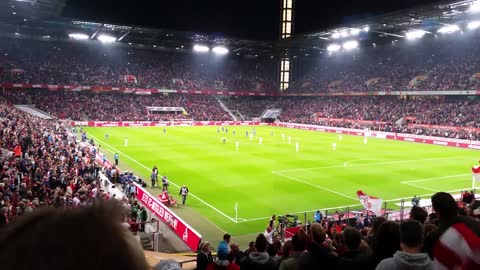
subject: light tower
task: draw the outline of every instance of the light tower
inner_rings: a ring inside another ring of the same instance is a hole
[[[294,0],[280,0],[281,6],[280,10],[281,10],[280,35],[280,39],[290,38],[293,32],[294,26]],[[280,90],[282,91],[286,90],[289,86],[291,74],[291,59],[287,56],[282,56],[280,59]]]

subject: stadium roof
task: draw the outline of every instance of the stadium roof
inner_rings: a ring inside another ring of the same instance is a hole
[[[381,16],[373,17],[350,24],[296,36],[290,40],[283,41],[285,47],[291,47],[316,49],[321,51],[325,51],[327,45],[344,40],[354,39],[360,41],[379,44],[388,43],[406,38],[406,32],[413,30],[422,30],[434,36],[441,27],[449,25],[458,25],[463,26],[476,16],[469,11],[471,4],[476,2],[480,4],[480,2],[475,0],[453,1],[441,1],[437,3],[386,14]],[[341,33],[350,33],[354,29],[358,29],[359,34],[354,36],[341,37]],[[334,38],[335,33],[340,37]],[[368,31],[362,31],[366,27]],[[477,19],[479,18],[477,13]]]
[[[324,52],[329,44],[354,39],[360,42],[382,44],[405,38],[406,31],[415,30],[424,30],[428,34],[434,35],[440,27],[453,24],[464,25],[475,15],[469,12],[470,5],[475,0],[455,1],[444,1],[437,3],[370,18],[351,24],[295,36],[289,39],[278,41],[256,41],[222,36],[221,34],[209,34],[189,32],[184,32],[138,26],[120,25],[63,18],[58,17],[66,0],[7,0],[0,3],[0,33],[7,33],[11,35],[15,33],[27,36],[46,37],[54,39],[67,39],[70,33],[82,33],[87,35],[92,39],[99,34],[108,34],[116,37],[119,42],[125,45],[155,49],[175,50],[189,52],[194,44],[203,44],[211,46],[221,45],[227,47],[234,54],[256,56],[274,56],[286,54],[291,55],[308,55],[312,53]],[[355,30],[355,35],[349,35]]]

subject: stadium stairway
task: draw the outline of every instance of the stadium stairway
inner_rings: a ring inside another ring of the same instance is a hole
[[[232,113],[233,112],[229,110],[221,100],[219,97],[215,96],[215,98],[218,102],[220,106],[224,111],[228,113],[228,114],[232,119],[233,120],[235,121],[240,120]]]
[[[49,114],[30,105],[14,105],[16,108],[20,110],[43,119],[50,120],[55,119],[55,117],[54,117]]]
[[[154,247],[152,241],[151,236],[144,232],[140,232],[139,234],[140,242],[144,250],[150,251],[154,251]]]
[[[245,121],[245,119],[244,115],[241,114],[240,111],[236,110],[232,110],[232,112],[238,120],[243,121]]]

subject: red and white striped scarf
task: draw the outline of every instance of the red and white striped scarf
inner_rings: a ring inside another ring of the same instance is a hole
[[[434,269],[439,270],[476,270],[480,269],[480,237],[473,232],[469,227],[462,223],[456,223],[445,231],[441,236],[435,245],[434,250]]]

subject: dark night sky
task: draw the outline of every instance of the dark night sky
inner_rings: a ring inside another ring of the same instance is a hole
[[[170,1],[162,0],[67,0],[67,5],[64,11],[64,16],[74,18],[104,22],[139,25],[181,30],[215,33],[222,33],[230,36],[264,40],[272,40],[278,37],[278,24],[280,16],[280,0],[174,0]],[[300,33],[321,30],[326,27],[351,22],[363,18],[412,7],[424,4],[438,2],[431,0],[343,0],[339,1],[331,0],[296,0],[296,21],[295,32]]]

